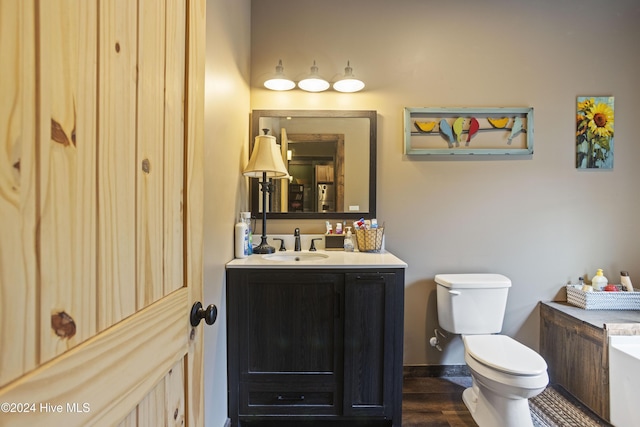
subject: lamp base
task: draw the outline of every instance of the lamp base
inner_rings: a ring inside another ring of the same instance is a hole
[[[265,235],[261,237],[261,242],[258,246],[254,246],[252,252],[255,254],[268,254],[275,253],[275,248],[271,246],[267,243],[267,239]]]

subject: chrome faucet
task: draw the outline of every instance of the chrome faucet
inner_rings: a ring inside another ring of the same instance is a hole
[[[301,251],[300,231],[300,229],[299,228],[295,228],[294,232],[295,242],[295,251]]]

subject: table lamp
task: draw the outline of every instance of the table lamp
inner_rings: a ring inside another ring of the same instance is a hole
[[[275,248],[267,244],[266,227],[267,193],[272,192],[272,184],[268,179],[273,178],[275,179],[288,178],[289,175],[284,163],[274,136],[266,135],[267,129],[264,135],[260,135],[256,137],[252,153],[248,164],[244,170],[242,175],[252,178],[263,178],[259,183],[262,193],[262,228],[261,243],[257,246],[253,248],[253,253],[260,254],[269,254],[275,252]]]

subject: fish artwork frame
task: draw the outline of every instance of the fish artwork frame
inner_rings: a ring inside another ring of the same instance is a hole
[[[416,108],[404,107],[404,155],[410,155],[533,155],[533,107],[520,108],[516,107],[484,108]]]

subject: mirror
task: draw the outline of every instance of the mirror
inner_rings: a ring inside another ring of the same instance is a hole
[[[314,219],[357,219],[362,217],[375,218],[376,186],[376,146],[377,112],[368,110],[353,111],[347,110],[253,110],[252,115],[250,154],[257,135],[266,133],[275,137],[291,179],[273,179],[273,188],[267,203],[267,218]],[[257,179],[252,178],[250,188],[250,208],[254,217],[262,215],[260,190]]]

